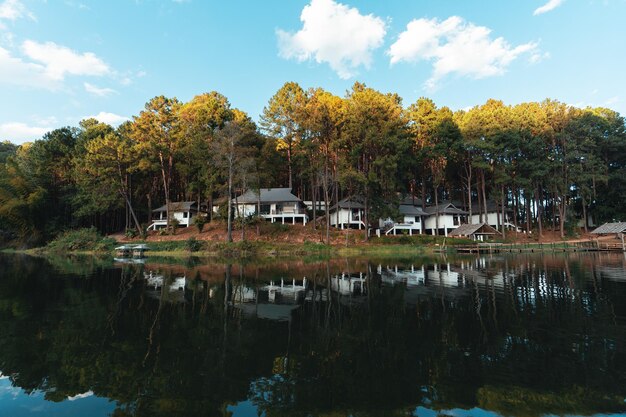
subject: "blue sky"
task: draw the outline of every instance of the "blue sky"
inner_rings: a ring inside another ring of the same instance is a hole
[[[39,138],[45,131],[67,125],[76,126],[81,119],[92,116],[114,125],[139,113],[148,100],[157,95],[174,96],[184,102],[203,92],[216,90],[228,97],[232,105],[249,113],[255,121],[271,96],[287,81],[295,81],[304,87],[321,87],[342,96],[356,80],[385,92],[398,92],[407,106],[423,95],[431,98],[439,105],[460,109],[483,103],[489,98],[501,99],[508,104],[552,98],[577,106],[607,106],[626,115],[626,0],[533,0],[513,1],[491,0],[252,0],[246,1],[178,0],[0,0],[0,139],[18,143]]]

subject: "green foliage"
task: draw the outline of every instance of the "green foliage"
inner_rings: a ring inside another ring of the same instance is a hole
[[[383,236],[372,240],[372,243],[379,244],[401,244],[406,245],[429,246],[441,245],[452,246],[473,244],[477,244],[473,240],[464,238],[449,238],[442,236],[436,236],[423,234],[419,236],[419,234],[410,236],[406,234],[393,236]]]
[[[193,222],[195,226],[196,226],[199,233],[202,233],[203,230],[205,225],[208,221],[207,217],[201,215],[197,215],[199,216],[194,217]]]
[[[197,240],[193,237],[189,237],[185,242],[186,249],[191,252],[197,252],[201,250],[203,246],[203,242]]]
[[[626,220],[626,128],[623,116],[607,108],[578,109],[551,99],[510,106],[492,98],[470,110],[455,112],[423,96],[405,109],[398,94],[377,91],[358,82],[341,98],[319,88],[306,90],[294,82],[287,82],[268,100],[258,128],[249,116],[232,106],[226,97],[215,91],[198,95],[186,103],[163,96],[153,97],[136,117],[116,129],[92,119],[81,121],[78,127],[65,127],[48,132],[41,140],[19,146],[0,142],[0,231],[27,244],[43,243],[63,230],[96,225],[103,234],[129,227],[128,220],[141,235],[140,223],[146,220],[153,202],[171,202],[173,198],[208,202],[220,195],[230,198],[247,190],[269,187],[287,187],[304,200],[327,201],[331,206],[344,197],[359,196],[365,204],[364,216],[373,227],[379,218],[396,218],[398,197],[409,195],[423,199],[428,206],[447,200],[467,204],[496,202],[517,210],[514,222],[541,235],[544,227],[554,224],[564,237],[575,232],[570,223],[587,216],[597,223]],[[219,217],[228,221],[226,204],[221,204]],[[202,231],[201,219],[194,224]]]
[[[64,232],[59,235],[47,245],[47,249],[53,252],[92,251],[100,252],[112,250],[116,243],[114,239],[101,236],[95,228],[85,228],[83,229],[72,230]]]
[[[170,234],[175,235],[178,228],[180,224],[180,221],[176,218],[172,216],[169,221]]]

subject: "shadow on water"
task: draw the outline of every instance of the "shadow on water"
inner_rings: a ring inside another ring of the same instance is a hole
[[[49,259],[0,255],[0,387],[25,404],[38,398],[43,405],[92,404],[88,415],[139,416],[227,416],[231,415],[302,416],[394,416],[446,414],[528,416],[551,414],[585,415],[626,412],[626,261],[622,255],[604,254],[544,255],[533,254],[517,256],[393,259],[336,259],[313,262],[300,260],[261,264],[207,264],[197,261],[175,264],[159,262],[127,263],[95,258]],[[10,406],[8,395],[0,394],[0,414]],[[56,415],[76,415],[68,407]]]

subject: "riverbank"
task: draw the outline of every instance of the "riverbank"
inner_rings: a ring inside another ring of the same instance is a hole
[[[426,235],[409,235],[375,237],[365,240],[365,233],[361,230],[330,230],[330,244],[326,244],[325,230],[316,229],[311,226],[288,225],[265,223],[233,231],[233,242],[226,243],[226,225],[215,222],[208,225],[201,231],[194,227],[178,229],[174,235],[154,232],[143,238],[135,238],[119,234],[103,237],[93,229],[80,229],[64,233],[44,247],[22,250],[18,252],[34,254],[57,253],[91,255],[98,254],[115,256],[115,246],[145,244],[150,248],[148,256],[183,258],[194,257],[215,259],[252,258],[288,258],[301,257],[315,260],[334,257],[375,256],[389,257],[427,255],[444,252],[467,252],[467,248],[474,248],[478,243],[468,239]],[[527,235],[511,235],[505,240],[496,241],[493,245],[504,245],[508,248],[524,250],[531,248],[538,251],[572,247],[583,242],[598,243],[588,237],[565,240],[549,234],[540,240]]]

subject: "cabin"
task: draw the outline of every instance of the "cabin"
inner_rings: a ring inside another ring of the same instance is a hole
[[[398,232],[403,233],[408,233],[409,235],[418,234],[423,234],[423,219],[429,215],[418,206],[419,202],[420,201],[409,198],[402,200],[398,208],[401,218],[402,219],[396,222],[390,219],[379,219],[379,228],[387,235],[391,234],[396,235]]]
[[[427,234],[448,236],[450,231],[458,227],[463,223],[466,222],[467,216],[467,212],[456,207],[452,202],[445,201],[436,206],[427,206],[424,210],[428,217],[425,218],[424,223],[424,232]]]
[[[342,229],[352,228],[355,229],[364,229],[367,227],[364,222],[364,216],[365,208],[362,197],[352,196],[343,199],[329,209],[328,215],[330,216],[330,225]]]
[[[493,227],[484,222],[477,224],[464,224],[453,230],[449,234],[449,236],[454,237],[462,237],[469,238],[475,241],[483,241],[492,240],[496,237],[500,237],[502,234],[497,230]]]
[[[257,215],[273,223],[278,222],[285,224],[294,224],[299,223],[306,225],[309,220],[305,205],[301,199],[291,193],[291,189],[287,188],[262,188],[258,190],[250,190],[232,200],[235,217],[245,217]]]
[[[614,234],[619,236],[620,234],[622,235],[626,233],[626,222],[614,222],[612,223],[606,223],[600,226],[591,232],[593,234],[603,235],[607,235]]]
[[[488,200],[486,204],[486,211],[482,205],[474,201],[471,205],[471,219],[468,212],[468,223],[477,224],[486,223],[492,227],[500,230],[503,225],[509,229],[515,229],[515,225],[511,224],[512,212],[510,208],[504,208],[504,214],[503,216],[501,205],[492,200]],[[470,207],[462,203],[455,203],[456,206],[466,211],[470,212]]]
[[[170,213],[173,219],[177,220],[179,226],[190,227],[193,223],[193,218],[199,215],[205,215],[203,206],[199,208],[197,201],[186,201],[182,202],[170,202]],[[167,227],[167,205],[164,205],[152,211],[154,215],[153,221],[147,229],[149,231]]]

